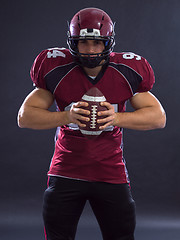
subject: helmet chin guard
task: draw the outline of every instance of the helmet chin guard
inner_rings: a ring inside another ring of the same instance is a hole
[[[80,65],[84,67],[90,68],[94,68],[98,66],[104,65],[107,62],[108,58],[108,56],[106,60],[105,59],[103,56],[97,56],[97,53],[96,55],[95,53],[96,57],[93,57],[93,54],[86,54],[87,55],[89,56],[85,56],[85,55],[84,53],[83,56],[74,56],[76,62]]]
[[[84,67],[93,68],[102,65],[108,61],[110,53],[112,52],[115,44],[114,35],[115,37],[114,29],[114,25],[111,20],[107,13],[102,10],[95,8],[85,8],[76,13],[69,24],[69,28],[67,42],[69,49],[75,60],[78,64]],[[78,40],[99,40],[104,42],[105,48],[102,53],[88,54],[83,54],[78,51]]]

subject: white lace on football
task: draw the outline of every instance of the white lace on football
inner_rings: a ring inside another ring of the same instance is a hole
[[[90,128],[93,128],[91,129],[96,128],[96,122],[97,110],[97,106],[96,105],[92,105],[91,108],[92,113],[91,116],[90,120],[91,120],[90,124]]]

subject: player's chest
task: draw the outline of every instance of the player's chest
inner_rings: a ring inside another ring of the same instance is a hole
[[[67,106],[73,102],[79,101],[86,92],[91,88],[95,86],[101,91],[106,98],[109,103],[115,104],[119,104],[124,105],[124,102],[132,96],[131,90],[129,86],[123,77],[115,71],[111,69],[107,68],[103,75],[101,75],[94,80],[90,78],[77,68],[76,68],[71,71],[67,73],[60,79],[55,88],[53,93],[55,97],[57,103],[62,110]]]

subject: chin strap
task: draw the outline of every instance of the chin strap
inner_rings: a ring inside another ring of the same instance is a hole
[[[91,56],[86,57],[78,56],[74,56],[75,62],[79,65],[83,67],[92,68],[99,67],[97,66],[102,66],[106,63],[108,62],[109,58],[109,56],[108,56],[105,58],[101,56],[100,58],[100,56],[96,57],[89,57]]]

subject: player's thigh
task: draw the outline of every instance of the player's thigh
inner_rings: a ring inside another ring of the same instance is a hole
[[[128,184],[104,184],[99,184],[95,191],[97,191],[95,195],[90,198],[90,203],[95,214],[101,229],[103,236],[104,240],[134,240],[135,220],[135,203],[132,197],[130,189]]]
[[[45,230],[49,240],[53,240],[58,239],[58,240],[65,239],[74,239],[75,234],[79,218],[83,210],[86,200],[81,192],[82,190],[81,181],[76,181],[69,179],[55,177],[51,177],[49,181],[49,186],[46,190],[44,194],[43,211],[43,217],[45,226]]]

